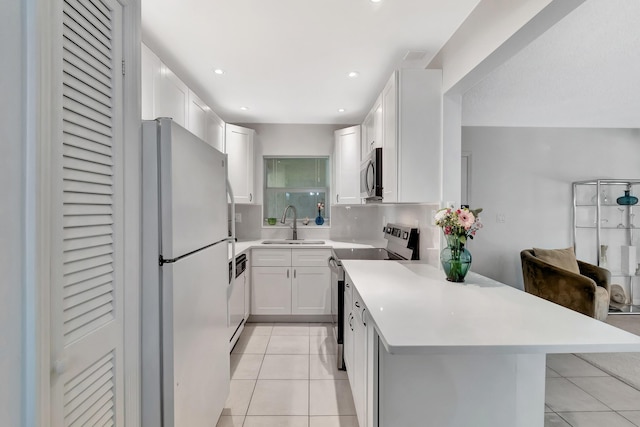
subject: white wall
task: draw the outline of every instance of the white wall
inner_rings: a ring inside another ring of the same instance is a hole
[[[462,127],[462,150],[471,153],[471,184],[470,203],[472,208],[484,208],[481,217],[485,226],[468,246],[473,258],[472,270],[478,273],[522,289],[522,278],[519,254],[522,249],[534,247],[553,248],[569,247],[572,243],[571,182],[596,178],[640,178],[640,129],[598,129]],[[496,223],[496,214],[504,214],[506,222]]]
[[[0,219],[0,271],[2,275],[0,282],[0,376],[2,383],[0,390],[0,426],[21,426],[22,398],[24,390],[22,384],[23,365],[22,336],[24,328],[23,320],[24,310],[23,297],[24,283],[22,257],[24,249],[23,240],[23,204],[24,146],[23,121],[24,107],[23,84],[24,66],[22,60],[22,0],[3,0],[0,4],[0,40],[5,41],[0,49],[2,60],[0,64],[0,140]]]

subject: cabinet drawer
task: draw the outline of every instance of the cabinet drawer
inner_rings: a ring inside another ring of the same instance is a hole
[[[313,266],[324,267],[328,267],[328,259],[331,255],[331,249],[292,249],[292,266],[307,266],[311,267]]]
[[[251,265],[254,266],[270,267],[279,266],[291,266],[291,262],[292,258],[291,249],[252,249],[252,260]]]

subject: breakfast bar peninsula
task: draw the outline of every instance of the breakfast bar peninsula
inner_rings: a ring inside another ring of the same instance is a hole
[[[443,272],[427,264],[410,262],[345,260],[343,264],[346,273],[345,322],[350,326],[345,337],[345,358],[361,427],[544,427],[544,411],[546,354],[553,353],[598,352],[640,352],[640,337],[482,276],[470,273],[463,284],[447,282]]]

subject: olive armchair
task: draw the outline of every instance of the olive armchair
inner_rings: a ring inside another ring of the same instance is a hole
[[[549,263],[535,256],[534,250],[527,249],[520,252],[522,265],[524,286],[526,292],[550,301],[599,320],[605,320],[608,314],[609,306],[610,280],[611,276],[608,270],[588,263],[577,260],[579,274]]]

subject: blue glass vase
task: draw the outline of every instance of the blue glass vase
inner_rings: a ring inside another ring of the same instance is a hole
[[[624,196],[617,198],[616,202],[620,205],[636,205],[638,202],[638,198],[630,195],[630,190],[625,190],[624,192]]]
[[[466,275],[469,271],[472,259],[470,252],[464,247],[464,245],[457,236],[451,235],[445,235],[448,246],[441,251],[440,260],[446,275],[446,280],[453,282],[464,282]]]
[[[321,215],[320,209],[318,212],[318,215],[315,220],[316,225],[323,225],[324,223],[324,219]]]

